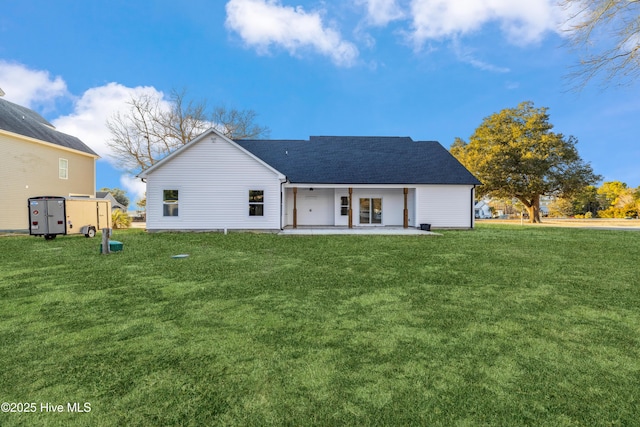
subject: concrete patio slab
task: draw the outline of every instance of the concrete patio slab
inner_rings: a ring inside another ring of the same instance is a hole
[[[427,236],[437,236],[441,234],[429,231],[425,231],[415,228],[389,227],[359,227],[355,228],[339,227],[329,227],[325,228],[317,227],[300,227],[295,229],[291,228],[287,228],[278,233],[281,235],[404,235]]]

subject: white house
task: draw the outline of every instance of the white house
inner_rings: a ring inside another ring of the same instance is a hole
[[[230,140],[211,128],[139,175],[147,184],[147,227],[148,231],[179,230],[275,230],[298,226],[349,227],[386,226],[417,227],[424,223],[436,228],[474,228],[474,188],[481,183],[441,145],[433,141],[418,142],[408,137],[312,137],[308,140]]]
[[[486,199],[480,200],[475,204],[475,217],[478,219],[484,219],[491,218],[493,217],[489,203],[488,204],[489,200],[485,198]]]

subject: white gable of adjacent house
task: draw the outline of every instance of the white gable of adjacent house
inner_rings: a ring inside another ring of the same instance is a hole
[[[280,184],[286,177],[230,140],[212,130],[198,137],[140,175],[147,180],[147,226],[148,230],[159,229],[183,229],[187,230],[210,229],[280,229]],[[163,190],[178,190],[179,198],[178,202],[179,216],[169,217],[163,215]],[[264,192],[264,216],[249,216],[249,190],[259,190]]]

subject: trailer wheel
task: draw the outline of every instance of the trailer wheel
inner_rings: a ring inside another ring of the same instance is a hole
[[[52,240],[56,238],[56,235],[45,234],[44,236],[45,240]]]
[[[96,231],[95,227],[89,227],[87,233],[86,235],[85,233],[85,237],[90,238],[91,238],[95,237],[96,233]]]

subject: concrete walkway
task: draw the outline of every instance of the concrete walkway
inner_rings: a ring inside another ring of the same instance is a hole
[[[425,231],[415,228],[391,227],[359,227],[355,228],[339,227],[329,227],[325,228],[317,227],[300,227],[295,229],[291,228],[287,228],[278,233],[281,235],[404,235],[427,236],[436,236],[441,234]]]
[[[303,226],[295,229],[289,227],[277,233],[281,235],[397,235],[438,236],[442,234],[431,232],[423,231],[417,228],[389,227],[380,226],[366,227],[358,227],[349,229],[348,227],[317,227]],[[133,222],[129,228],[137,228],[146,229],[146,223],[142,222]]]

